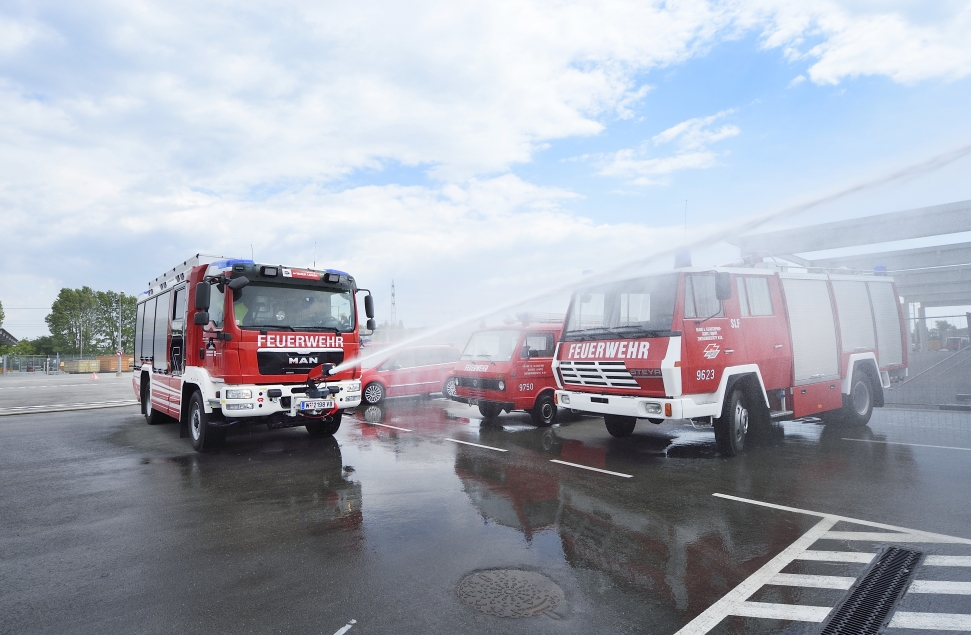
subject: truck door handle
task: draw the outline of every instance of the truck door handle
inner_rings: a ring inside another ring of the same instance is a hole
[[[778,349],[783,348],[783,345],[781,344],[777,344],[773,346],[775,347],[773,348]]]
[[[725,353],[727,354],[734,353],[734,349],[725,349]]]

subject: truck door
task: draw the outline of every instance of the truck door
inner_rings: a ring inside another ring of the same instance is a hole
[[[225,328],[227,298],[224,290],[219,290],[218,285],[210,285],[210,306],[209,310],[210,322],[202,328],[202,340],[199,344],[198,350],[200,364],[206,368],[213,377],[226,377],[225,359],[224,354],[225,341],[220,339],[220,334]]]
[[[538,393],[545,388],[555,385],[551,366],[556,340],[554,332],[526,332],[523,341],[519,357],[516,366],[516,376],[510,383],[514,385],[506,388],[525,401],[522,405],[525,409],[531,409]]]
[[[766,389],[780,389],[789,387],[791,378],[791,349],[789,335],[785,320],[777,278],[773,276],[754,276],[740,275],[735,278],[740,316],[738,321],[740,334],[745,343],[746,355],[750,362],[758,364]]]
[[[683,344],[685,357],[682,361],[683,392],[687,394],[714,393],[717,389],[725,367],[747,363],[744,342],[737,327],[739,318],[736,294],[728,301],[718,301],[716,293],[716,273],[685,273],[684,280],[684,303]]]

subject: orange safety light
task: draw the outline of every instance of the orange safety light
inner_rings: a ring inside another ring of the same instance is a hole
[[[670,403],[666,403],[664,409],[666,418],[667,417],[671,417],[672,415],[672,406]]]

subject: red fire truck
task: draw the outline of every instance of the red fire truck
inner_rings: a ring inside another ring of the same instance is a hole
[[[718,449],[730,457],[742,450],[749,428],[766,426],[773,420],[817,415],[830,420],[861,425],[869,420],[873,406],[883,406],[883,388],[889,387],[891,375],[906,375],[906,330],[894,282],[887,276],[788,272],[785,268],[765,268],[761,263],[751,268],[695,268],[601,285],[574,293],[553,366],[558,386],[556,397],[558,405],[603,416],[609,433],[620,438],[631,434],[638,418],[661,424],[666,419],[688,419],[713,425]]]
[[[555,382],[551,366],[554,350],[562,330],[562,324],[532,324],[485,329],[473,333],[455,369],[456,386],[453,400],[477,406],[483,417],[493,419],[503,411],[523,410],[530,412],[534,425],[547,427],[556,421],[557,409],[554,400]]]
[[[360,328],[355,300],[359,290],[353,277],[342,271],[303,269],[257,264],[251,260],[195,256],[155,279],[137,301],[133,386],[148,424],[155,424],[167,417],[178,419],[198,452],[222,442],[229,426],[261,423],[273,428],[305,426],[311,436],[332,435],[339,427],[344,409],[359,405],[361,398],[360,368],[355,367],[330,375],[331,368],[358,355]],[[364,298],[367,327],[373,331],[373,301],[368,291]]]

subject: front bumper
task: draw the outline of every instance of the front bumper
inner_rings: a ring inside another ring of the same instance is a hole
[[[301,400],[309,400],[305,393],[292,391],[305,389],[306,385],[282,385],[267,384],[263,385],[243,385],[219,386],[218,397],[209,399],[209,405],[213,408],[221,409],[224,417],[230,419],[271,416],[281,414],[294,417],[300,415],[299,405]],[[318,388],[327,396],[320,399],[333,399],[338,409],[353,408],[361,404],[361,380],[342,380],[331,382],[321,383]],[[242,399],[227,399],[226,390],[250,390],[251,397]],[[269,391],[274,389],[282,391],[280,397],[269,397]],[[333,386],[339,388],[335,394],[328,394],[328,388]]]
[[[556,390],[555,395],[557,406],[584,412],[624,416],[645,419],[692,419],[702,417],[717,417],[721,415],[721,407],[717,402],[699,403],[690,398],[663,398],[609,395],[561,390]]]
[[[457,395],[450,398],[453,399],[452,400],[474,406],[481,404],[488,403],[494,404],[500,408],[507,411],[516,410],[514,402],[498,400],[486,397],[469,397]]]

